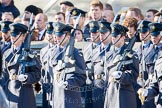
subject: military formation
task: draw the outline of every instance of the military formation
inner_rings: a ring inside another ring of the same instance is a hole
[[[161,12],[154,9],[149,9],[146,13],[146,17],[143,16],[140,9],[131,7],[126,10],[122,10],[114,16],[113,10],[111,5],[107,3],[103,4],[100,0],[92,0],[89,5],[90,7],[90,13],[77,8],[70,1],[64,1],[60,3],[60,11],[55,14],[54,21],[48,21],[48,17],[44,14],[42,9],[34,5],[30,5],[25,8],[23,18],[19,19],[18,18],[13,21],[14,18],[12,14],[5,11],[2,15],[2,21],[0,22],[1,30],[0,55],[1,59],[0,64],[0,93],[3,89],[6,98],[5,105],[10,108],[36,108],[36,93],[42,93],[42,108],[162,108],[162,45],[161,41],[162,37],[162,23]],[[30,48],[31,41],[42,41],[47,43],[47,46],[43,47],[39,53]],[[88,42],[80,49],[75,47],[76,42]],[[3,15],[8,15],[8,19]],[[135,43],[139,43],[138,47]],[[0,107],[3,107],[0,103]],[[148,17],[153,17],[152,19]]]

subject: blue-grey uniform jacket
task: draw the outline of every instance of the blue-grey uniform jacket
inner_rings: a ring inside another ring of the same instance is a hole
[[[93,104],[93,108],[102,108],[104,107],[105,91],[105,85],[102,79],[102,78],[104,75],[105,73],[103,72],[107,70],[104,69],[106,69],[104,63],[106,57],[105,56],[106,53],[110,50],[111,44],[111,43],[109,44],[103,48],[102,44],[101,43],[98,49],[99,53],[97,57],[96,55],[94,66],[94,80],[93,80],[95,87],[92,91],[93,98],[92,96]]]
[[[51,106],[51,102],[49,101],[52,101],[52,97],[53,93],[52,94],[53,90],[53,84],[52,86],[53,78],[53,73],[52,68],[49,63],[50,54],[49,56],[50,49],[53,45],[49,43],[48,45],[40,50],[40,54],[41,68],[41,82],[43,86],[43,107],[46,108],[50,108],[47,106]]]
[[[28,75],[28,77],[26,81],[22,82],[17,79],[17,75],[19,75],[22,71],[22,64],[18,62],[21,58],[22,60],[21,52],[22,54],[22,48],[14,53],[13,48],[9,48],[4,54],[3,59],[3,70],[2,77],[0,81],[3,87],[6,94],[7,98],[8,99],[10,108],[36,108],[36,104],[35,99],[33,88],[33,84],[37,83],[40,79],[41,76],[40,65],[37,59],[30,53],[30,55],[28,59],[28,62],[30,62],[34,63],[34,65],[26,67],[25,68],[25,72],[24,74]]]
[[[120,62],[119,60],[120,60],[123,53],[127,46],[128,45],[123,45],[120,49],[113,51],[111,51],[106,54],[107,60],[107,72],[105,73],[106,77],[105,79],[106,79],[107,86],[105,99],[104,108],[136,108],[136,102],[135,91],[133,87],[133,83],[136,82],[138,76],[139,62],[138,56],[132,52],[130,55],[128,53],[127,59],[128,60],[126,60],[128,64],[126,66],[122,67],[124,69],[120,70],[123,72],[121,78],[117,80],[114,80],[111,75],[114,71],[119,71],[118,67],[117,67]]]
[[[82,54],[80,54],[76,48],[74,48],[73,57],[75,61],[74,63],[70,62],[72,63],[69,62],[65,65],[68,67],[64,68],[65,53],[66,49],[67,48],[61,48],[57,46],[58,47],[51,48],[50,59],[50,63],[53,67],[53,72],[54,76],[53,87],[54,99],[53,97],[54,104],[53,104],[55,108],[72,108],[70,107],[77,108],[82,108],[81,99],[81,93],[79,87],[80,87],[85,84],[86,77],[85,70],[85,63]]]
[[[7,50],[10,48],[11,48],[11,42],[6,42],[8,43],[2,42],[0,44],[2,50],[2,54]]]
[[[155,97],[156,95],[157,97],[155,99],[156,108],[162,108],[162,51],[160,51],[159,54],[157,61],[155,63],[154,73],[153,78],[148,88],[147,87],[148,91],[148,95],[146,99],[147,100],[149,100]]]

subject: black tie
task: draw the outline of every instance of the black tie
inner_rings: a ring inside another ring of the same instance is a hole
[[[156,53],[159,52],[159,47],[155,47],[155,51]]]
[[[158,58],[159,47],[155,47],[155,53],[154,60],[155,62]]]

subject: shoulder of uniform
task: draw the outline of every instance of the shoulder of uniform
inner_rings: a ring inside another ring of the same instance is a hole
[[[85,46],[84,44],[83,50],[86,50],[92,47],[92,42],[87,43]]]

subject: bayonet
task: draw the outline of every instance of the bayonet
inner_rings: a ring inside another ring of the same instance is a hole
[[[74,26],[74,29],[78,28],[76,27],[79,26],[80,16],[81,18],[81,13],[80,13],[76,20],[76,22]]]
[[[27,14],[24,13],[21,19],[21,21],[24,21],[25,19],[25,15]]]
[[[161,14],[158,19],[158,23],[162,22],[161,21]]]
[[[69,24],[71,16],[70,11],[69,11],[67,16],[66,23],[67,24]]]
[[[116,23],[116,21],[120,14],[116,14],[114,18],[112,23]]]
[[[33,22],[33,12],[30,17],[29,26],[29,31],[31,27]]]

